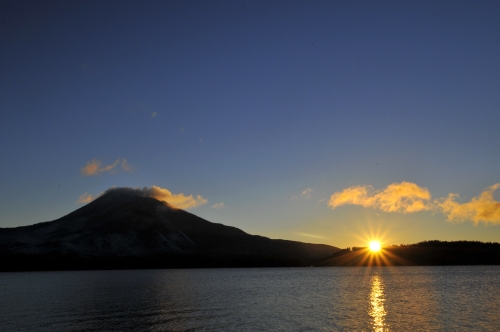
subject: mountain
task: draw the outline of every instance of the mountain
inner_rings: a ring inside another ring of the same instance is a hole
[[[57,220],[14,228],[0,228],[0,270],[6,271],[21,270],[111,269],[124,268],[181,268],[214,267],[280,266],[308,266],[325,259],[340,250],[332,246],[283,240],[273,240],[262,236],[250,235],[237,228],[210,222],[166,203],[140,194],[138,190],[127,188],[114,188],[107,191],[100,197],[79,209]]]

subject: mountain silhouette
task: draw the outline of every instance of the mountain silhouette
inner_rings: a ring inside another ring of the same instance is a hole
[[[413,244],[401,245],[395,245],[383,247],[379,252],[372,252],[368,247],[356,247],[340,250],[336,252],[330,257],[322,262],[318,262],[317,266],[432,266],[437,265],[441,266],[450,265],[500,265],[500,243],[494,242],[464,241],[447,241],[431,240]]]
[[[0,270],[52,270],[85,269],[150,268],[242,267],[259,266],[308,266],[329,257],[340,249],[328,245],[310,244],[285,240],[275,240],[260,236],[250,235],[237,228],[210,222],[185,211],[174,207],[163,201],[141,195],[139,190],[128,188],[112,188],[90,203],[57,220],[21,227],[0,229],[0,257],[3,263]]]

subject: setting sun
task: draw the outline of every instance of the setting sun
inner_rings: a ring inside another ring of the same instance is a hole
[[[380,242],[376,241],[372,241],[369,243],[369,247],[371,251],[376,252],[380,250],[381,248]]]

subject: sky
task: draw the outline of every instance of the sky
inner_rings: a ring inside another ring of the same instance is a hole
[[[251,234],[344,247],[365,245],[369,239],[380,239],[384,245],[414,243],[426,240],[455,240],[500,241],[500,15],[499,1],[17,1],[0,3],[0,227],[17,227],[59,218],[88,203],[113,186],[137,188],[210,221],[237,227]]]

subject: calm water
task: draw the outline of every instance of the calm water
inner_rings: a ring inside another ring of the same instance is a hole
[[[310,268],[172,270],[101,271],[0,273],[0,322],[2,331],[236,331],[356,331],[453,330],[500,331],[500,266],[477,267]]]

